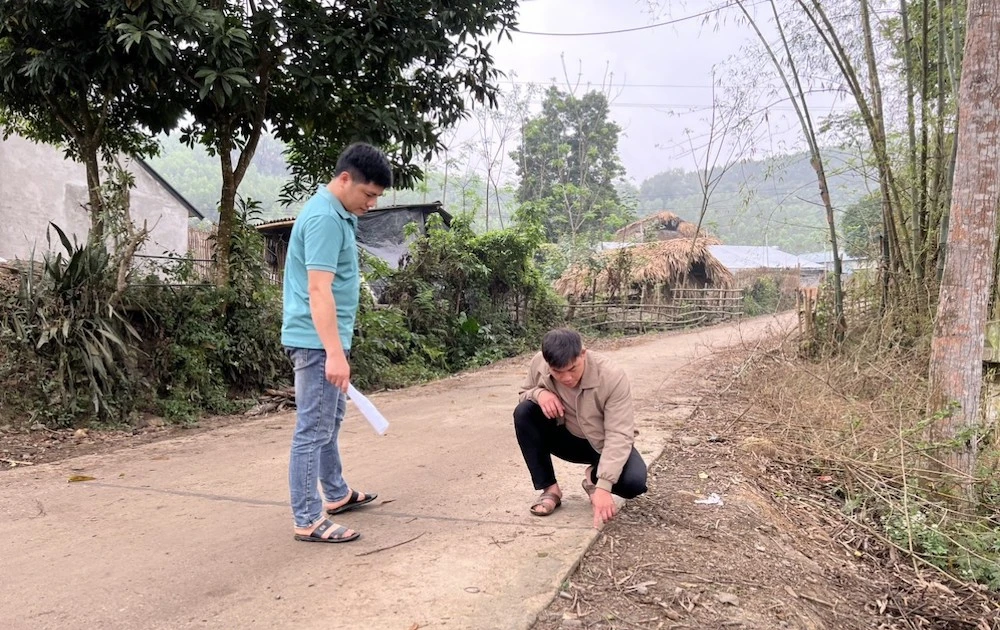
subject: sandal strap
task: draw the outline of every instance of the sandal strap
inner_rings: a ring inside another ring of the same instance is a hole
[[[336,539],[343,538],[348,529],[346,526],[338,526],[330,535],[328,538],[331,539]]]
[[[327,519],[315,528],[311,535],[312,537],[321,538],[332,540],[343,538],[348,529],[347,527],[339,525]],[[328,536],[324,535],[329,529],[336,527]]]
[[[550,492],[547,492],[540,495],[532,507],[543,505],[548,501],[556,505],[562,502],[560,496]]]
[[[335,525],[331,520],[326,519],[316,527],[312,532],[311,536],[319,538],[325,538],[324,533],[328,530]]]

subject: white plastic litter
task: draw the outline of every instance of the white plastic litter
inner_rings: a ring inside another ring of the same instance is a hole
[[[388,422],[371,401],[357,390],[355,389],[353,385],[349,385],[347,394],[350,399],[357,407],[360,412],[371,425],[378,435],[383,435],[389,426]]]
[[[695,504],[712,505],[717,505],[721,506],[724,505],[722,498],[716,493],[712,493],[705,499],[699,499],[694,501]]]

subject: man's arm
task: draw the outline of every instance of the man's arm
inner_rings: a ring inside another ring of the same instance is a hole
[[[565,412],[562,402],[556,394],[538,385],[541,374],[541,366],[545,360],[539,352],[531,362],[527,375],[520,388],[519,397],[520,401],[530,400],[538,404],[547,418],[559,418],[564,416]]]
[[[634,418],[628,377],[622,371],[614,384],[610,395],[604,406],[604,443],[598,467],[596,488],[591,497],[594,516],[594,527],[598,528],[612,519],[616,514],[616,507],[610,489],[619,478],[631,452],[634,436]]]
[[[539,361],[543,359],[540,352],[533,357],[526,375],[519,389],[519,401],[529,400],[538,403],[538,394],[543,391],[548,391],[544,388],[538,386],[538,381],[541,373]]]
[[[604,442],[597,474],[597,487],[610,492],[611,488],[618,480],[631,452],[634,441],[634,415],[629,382],[625,373],[621,372],[613,386],[611,393],[604,406]]]
[[[334,272],[310,269],[308,273],[308,287],[311,316],[318,335],[327,355],[325,370],[327,381],[346,392],[350,379],[350,367],[346,359],[339,335],[335,301],[332,291]]]

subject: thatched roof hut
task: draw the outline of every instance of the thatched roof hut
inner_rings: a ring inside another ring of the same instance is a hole
[[[638,244],[596,254],[590,261],[572,266],[555,282],[554,289],[564,296],[578,301],[597,297],[620,298],[627,292],[628,297],[659,301],[674,289],[697,288],[731,288],[735,280],[727,268],[710,253],[708,246],[720,244],[717,239],[699,237],[695,242],[690,239],[672,239]]]
[[[664,210],[630,223],[615,233],[615,241],[635,241],[639,242],[656,241],[666,241],[681,238],[693,239],[699,227],[693,223],[689,223],[672,212]],[[701,236],[706,235],[704,229],[698,234]]]

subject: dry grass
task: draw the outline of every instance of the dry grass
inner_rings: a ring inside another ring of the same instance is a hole
[[[602,252],[596,256],[592,264],[577,264],[570,268],[555,282],[554,287],[560,294],[580,300],[592,297],[596,287],[597,296],[607,296],[618,282],[617,274],[627,275],[623,282],[630,291],[659,287],[665,292],[671,289],[705,286],[716,288],[730,288],[735,281],[728,269],[710,253],[708,247],[720,243],[717,239],[699,237],[695,242],[690,239],[676,239],[639,244],[626,248]]]
[[[997,445],[995,439],[986,442],[980,452],[980,469],[974,477],[946,467],[939,454],[951,445],[928,442],[928,427],[942,418],[927,415],[926,344],[886,348],[884,330],[856,325],[842,352],[825,356],[822,360],[806,360],[797,356],[798,345],[791,343],[778,350],[751,357],[742,379],[752,379],[753,387],[743,384],[752,410],[742,422],[759,423],[773,445],[775,459],[800,467],[822,491],[830,506],[840,510],[846,520],[876,540],[888,556],[902,555],[912,563],[961,584],[977,582],[1000,590],[1000,536],[996,532],[999,509],[997,486]],[[939,489],[972,486],[981,501],[972,506]]]
[[[636,240],[640,241],[652,239],[665,240],[673,238],[694,238],[699,231],[695,224],[685,221],[675,214],[668,211],[663,211],[648,216],[629,224],[615,233],[615,240],[622,241]],[[703,228],[699,235],[709,236]]]

